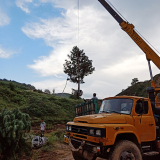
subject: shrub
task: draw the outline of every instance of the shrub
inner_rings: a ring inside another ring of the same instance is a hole
[[[25,156],[29,157],[28,158],[32,156],[32,147],[31,142],[31,138],[30,136],[29,140],[22,139],[22,140],[19,147],[18,158],[21,158],[25,153]]]
[[[80,99],[76,97],[78,96],[73,95],[70,95],[69,98],[72,99]]]
[[[66,135],[66,130],[64,129],[59,129],[53,133],[53,136],[54,134],[61,143],[62,143],[64,139],[63,140],[65,133]]]
[[[56,136],[51,134],[48,138],[48,142],[50,146],[51,145],[55,146],[55,141],[56,143],[57,137]]]
[[[11,110],[3,109],[1,114],[0,115],[0,153],[0,158],[4,160],[6,160],[12,158],[16,159],[16,152],[18,151],[21,144],[24,141],[23,136],[25,133],[30,131],[30,124],[29,115],[21,112],[16,108],[17,109]]]
[[[9,84],[9,88],[13,91],[15,91],[15,86],[11,81]]]

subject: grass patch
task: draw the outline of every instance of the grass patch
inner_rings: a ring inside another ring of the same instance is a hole
[[[49,152],[53,150],[53,146],[47,145],[46,145],[42,147],[41,151],[45,152]]]
[[[55,146],[56,141],[58,140],[56,136],[55,136],[53,132],[49,135],[48,140],[48,144],[54,146]]]
[[[64,135],[66,135],[66,130],[64,129],[59,129],[53,133],[56,137],[57,137],[58,141],[62,143],[64,139]]]

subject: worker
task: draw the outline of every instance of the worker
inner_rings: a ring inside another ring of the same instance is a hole
[[[42,118],[41,121],[40,127],[41,133],[41,137],[45,136],[44,135],[45,130],[46,132],[46,124],[43,120]]]
[[[93,98],[91,99],[93,102],[93,103],[92,107],[91,107],[93,111],[91,112],[94,113],[95,107],[95,103],[97,103],[98,99],[96,96],[96,93],[93,93]]]
[[[92,100],[97,99],[99,98],[96,97],[96,93],[93,93],[93,97]]]

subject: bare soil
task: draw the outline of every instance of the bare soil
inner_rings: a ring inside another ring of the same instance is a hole
[[[69,145],[61,143],[56,143],[56,145],[52,151],[41,151],[41,149],[37,149],[33,150],[34,154],[34,157],[33,155],[32,160],[36,159],[39,160],[74,160],[73,155],[72,157],[72,153],[70,149]],[[98,158],[95,160],[104,160],[106,159]]]
[[[69,146],[70,145],[57,143],[54,150],[52,151],[46,152],[42,152],[38,155],[37,160],[74,160],[73,156],[72,158],[72,153]],[[159,160],[158,156],[147,156],[142,159],[144,160]],[[108,159],[98,158],[95,160],[106,160]]]
[[[33,154],[32,158],[27,157],[23,157],[22,160],[74,160],[74,158],[73,158],[71,150],[69,145],[64,143],[56,142],[55,146],[50,150],[42,150],[42,148],[37,149],[33,149],[32,152]],[[65,129],[66,125],[62,125],[60,124],[55,126],[54,130],[48,130],[47,129],[46,134],[57,130],[58,129]],[[145,160],[160,160],[160,158],[157,156],[146,156],[142,159]],[[39,133],[39,130],[35,130],[33,127],[32,130],[34,130],[34,133]],[[106,160],[108,159],[98,158],[95,160]]]

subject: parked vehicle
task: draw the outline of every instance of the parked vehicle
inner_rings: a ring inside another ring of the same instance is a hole
[[[123,20],[121,16],[120,17],[105,0],[98,0],[116,20],[120,25],[121,27],[133,40],[144,52],[148,61],[151,78],[152,87],[149,87],[146,89],[148,93],[148,98],[133,96],[119,96],[106,98],[103,100],[98,114],[95,114],[80,116],[74,118],[73,122],[68,122],[66,127],[67,133],[65,137],[65,141],[68,142],[71,147],[74,159],[77,160],[94,160],[98,157],[102,157],[108,160],[142,160],[143,155],[148,154],[160,154],[160,104],[158,100],[158,93],[160,93],[160,88],[156,88],[155,81],[154,83],[150,63],[150,59],[160,70],[160,58],[150,47],[138,34],[134,29],[134,26]]]

